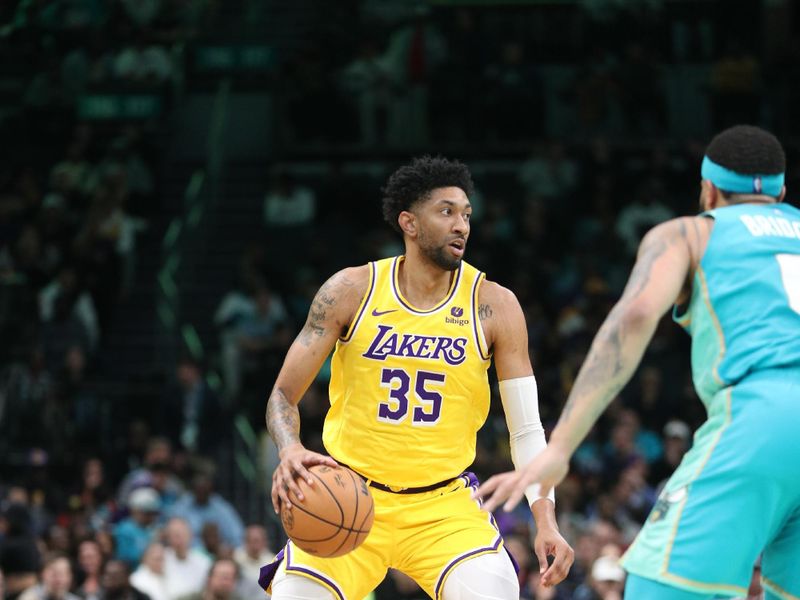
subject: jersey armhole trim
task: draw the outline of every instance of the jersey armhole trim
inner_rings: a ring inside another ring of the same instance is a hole
[[[479,316],[479,307],[478,300],[480,285],[485,279],[485,273],[480,272],[474,279],[472,293],[472,300],[473,330],[475,341],[480,357],[485,361],[491,360],[491,353],[486,342]]]
[[[346,343],[351,340],[360,322],[373,294],[376,280],[376,267],[375,262],[370,262],[369,282],[367,290],[362,299],[355,317],[348,328],[345,336],[339,338],[340,343]]]

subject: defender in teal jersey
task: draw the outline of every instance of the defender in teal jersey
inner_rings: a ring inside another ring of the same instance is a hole
[[[675,219],[655,227],[644,237],[627,288],[597,334],[547,448],[522,470],[498,475],[487,481],[475,494],[488,498],[484,508],[491,510],[507,499],[507,510],[518,503],[526,486],[539,482],[542,494],[565,478],[570,456],[608,404],[631,377],[663,314],[674,305],[674,317],[692,336],[691,362],[695,387],[708,412],[708,419],[696,433],[694,444],[668,483],[639,535],[622,560],[629,573],[625,598],[635,600],[703,600],[746,595],[754,562],[762,555],[762,581],[768,598],[800,599],[800,282],[800,210],[783,203],[785,156],[778,139],[757,127],[737,126],[720,133],[708,146],[702,169],[701,215]]]

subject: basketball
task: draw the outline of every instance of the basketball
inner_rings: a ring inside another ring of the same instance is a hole
[[[305,479],[298,479],[297,483],[305,498],[301,501],[289,490],[292,508],[281,507],[281,520],[288,536],[298,547],[312,555],[322,557],[334,557],[343,555],[355,549],[366,539],[374,520],[374,508],[372,496],[364,480],[350,469],[341,466],[334,468],[323,465],[314,465],[308,469],[315,481],[313,486],[309,486]]]

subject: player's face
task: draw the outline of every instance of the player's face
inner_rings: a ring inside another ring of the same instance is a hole
[[[456,270],[459,266],[464,254],[470,230],[471,205],[464,191],[457,187],[447,187],[433,190],[429,198],[412,211],[417,218],[418,228],[416,240],[421,252],[439,267],[449,271]]]

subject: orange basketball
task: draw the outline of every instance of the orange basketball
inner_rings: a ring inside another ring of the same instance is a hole
[[[341,556],[355,549],[366,539],[374,520],[374,506],[372,497],[364,480],[350,469],[340,466],[333,468],[323,465],[314,465],[308,469],[315,480],[312,487],[303,479],[296,480],[304,496],[304,500],[300,502],[290,490],[291,508],[281,507],[281,520],[288,537],[300,548],[310,554],[321,557]]]

